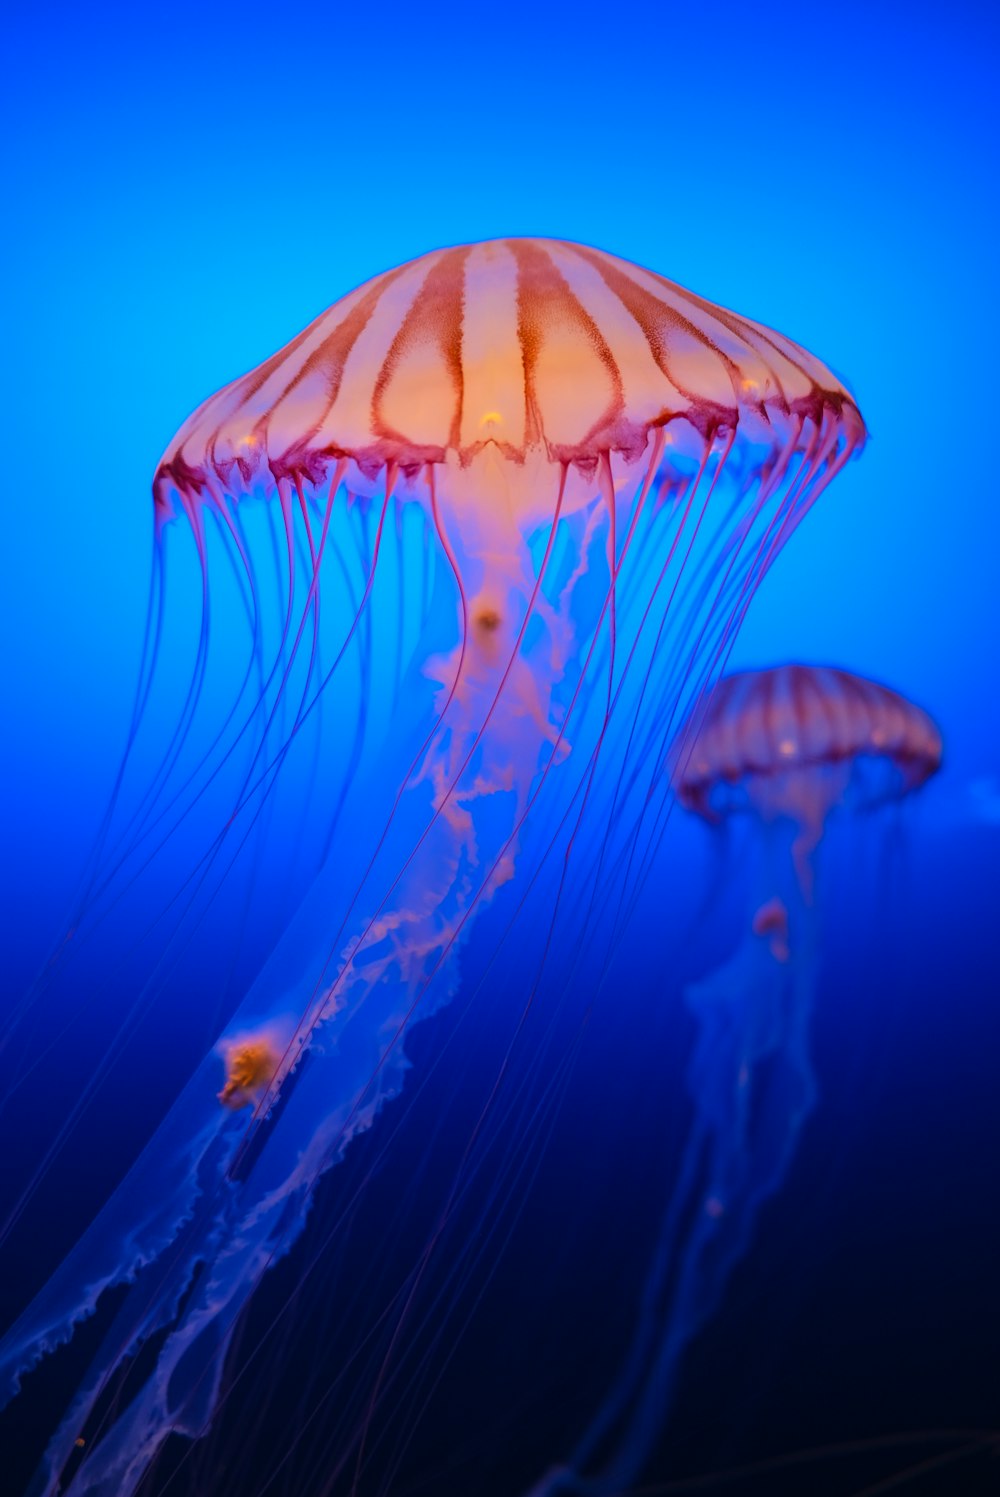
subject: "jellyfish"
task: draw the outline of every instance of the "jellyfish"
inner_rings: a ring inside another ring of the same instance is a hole
[[[194,639],[194,662],[165,751],[116,840],[126,756],[73,924],[82,930],[121,871],[174,845],[191,819],[209,814],[218,824],[164,917],[172,952],[190,938],[183,920],[212,921],[217,905],[199,891],[220,887],[269,815],[286,816],[287,764],[317,723],[311,783],[320,788],[301,825],[326,832],[314,881],[275,947],[138,1160],[2,1343],[0,1385],[9,1399],[39,1360],[64,1345],[112,1287],[122,1295],[92,1362],[52,1435],[31,1490],[120,1495],[135,1492],[170,1432],[195,1439],[210,1426],[239,1319],[264,1275],[302,1235],[318,1182],[405,1084],[408,1033],[455,994],[474,924],[487,906],[503,910],[502,938],[611,909],[612,936],[629,914],[628,891],[647,876],[668,794],[659,769],[678,721],[718,675],[754,591],[816,497],[865,442],[854,398],[821,363],[786,338],[608,253],[558,240],[512,239],[437,250],[382,274],[338,301],[274,356],[206,400],[183,425],[154,472],[154,588],[129,750],[142,732],[171,632]],[[168,607],[166,578],[192,540],[200,582],[200,614],[182,620]],[[244,612],[250,647],[245,664],[218,643],[219,588],[228,608]],[[75,1127],[90,1093],[70,1105],[63,1128]],[[538,941],[539,975],[552,944]]]
[[[809,1027],[817,976],[815,859],[828,819],[839,807],[857,813],[898,801],[919,789],[940,768],[941,734],[927,713],[891,689],[839,668],[791,664],[725,675],[695,706],[672,745],[669,763],[679,804],[715,827],[743,814],[755,825],[755,876],[741,942],[729,959],[684,992],[698,1030],[686,1080],[694,1114],[642,1296],[639,1324],[620,1374],[570,1462],[547,1476],[536,1492],[623,1492],[634,1482],[664,1426],[686,1349],[718,1308],[734,1268],[748,1250],[761,1206],[781,1188],[817,1093],[809,1049]]]

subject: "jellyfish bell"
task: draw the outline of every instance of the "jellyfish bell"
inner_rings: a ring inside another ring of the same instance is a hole
[[[309,722],[334,714],[329,849],[315,883],[257,978],[123,1184],[4,1340],[0,1372],[9,1395],[40,1357],[66,1341],[110,1285],[131,1286],[75,1400],[53,1435],[38,1480],[71,1493],[133,1493],[171,1430],[195,1438],[210,1425],[237,1322],[263,1275],[301,1235],[317,1183],[404,1084],[407,1032],[453,995],[477,910],[508,892],[509,932],[569,926],[580,950],[593,936],[576,912],[603,906],[598,885],[644,862],[631,856],[669,790],[660,769],[678,717],[713,678],[756,586],[813,501],[865,440],[854,399],[820,362],[785,338],[609,254],[559,240],[513,239],[440,250],[384,273],[341,299],[273,357],[211,397],[184,424],[156,469],[153,491],[158,548],[193,534],[203,585],[196,666],[171,743],[137,824],[177,830],[209,791],[222,807],[222,824],[197,875],[258,822]],[[211,707],[209,604],[220,545],[236,577],[254,638],[242,692],[179,770],[193,722]],[[264,618],[252,527],[263,512],[278,523],[274,618]],[[128,1390],[108,1412],[102,1393],[119,1376]],[[540,974],[551,943],[538,939]]]
[[[864,427],[852,397],[821,363],[780,335],[695,297],[661,277],[600,251],[559,241],[522,239],[490,242],[436,251],[379,276],[335,304],[273,358],[206,401],[182,427],[158,466],[153,492],[162,521],[173,511],[171,490],[184,505],[195,504],[215,488],[232,496],[297,478],[321,484],[338,462],[346,459],[345,485],[356,493],[375,493],[387,467],[400,469],[403,486],[426,500],[425,468],[432,464],[440,496],[458,509],[471,503],[483,524],[504,517],[522,525],[549,519],[560,464],[575,469],[565,500],[566,513],[593,500],[593,475],[601,459],[612,453],[634,462],[647,450],[650,431],[677,423],[674,440],[694,453],[693,430],[703,443],[720,430],[739,428],[747,441],[769,447],[773,456],[812,439],[854,451],[864,439]]]
[[[673,749],[673,778],[680,804],[710,821],[748,811],[764,822],[787,820],[798,828],[793,848],[800,880],[809,883],[808,862],[832,810],[842,804],[860,812],[901,798],[923,785],[941,766],[942,742],[939,730],[927,713],[890,688],[833,666],[790,665],[733,673],[721,679],[695,713]]]
[[[796,468],[801,486],[832,472],[864,443],[864,426],[852,397],[823,365],[779,335],[705,302],[651,272],[594,249],[558,241],[522,239],[439,250],[379,276],[333,305],[282,351],[208,400],[183,426],[159,464],[153,490],[161,526],[179,505],[197,521],[200,506],[217,493],[237,501],[253,492],[279,493],[288,511],[292,487],[322,489],[335,474],[345,490],[374,502],[390,492],[429,511],[442,543],[456,546],[463,588],[527,586],[531,568],[524,546],[533,529],[592,506],[599,494],[611,513],[644,480],[688,477],[725,449],[731,468],[771,489]]]
[[[784,781],[841,765],[835,784],[854,806],[873,805],[920,787],[940,767],[942,748],[940,731],[927,713],[888,687],[835,667],[790,664],[766,669],[735,672],[720,679],[693,722],[693,742],[682,742],[674,783],[684,807],[707,817],[750,805],[766,816],[774,803],[780,808]]]

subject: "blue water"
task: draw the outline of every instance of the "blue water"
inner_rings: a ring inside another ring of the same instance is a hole
[[[821,962],[813,1031],[819,1097],[783,1192],[769,1204],[717,1317],[692,1349],[646,1487],[810,1447],[909,1433],[914,1443],[750,1478],[733,1491],[846,1494],[943,1449],[918,1435],[1000,1425],[996,1069],[1000,972],[995,943],[1000,865],[1000,642],[995,605],[1000,526],[993,475],[998,24],[993,8],[864,6],[752,13],[725,2],[711,10],[614,17],[511,6],[500,12],[337,14],[318,6],[173,7],[158,17],[23,7],[7,22],[3,130],[13,147],[5,188],[5,542],[0,559],[4,639],[4,990],[12,1003],[55,940],[117,768],[141,652],[153,534],[148,481],[165,444],[196,402],[270,353],[333,300],[370,275],[435,245],[508,234],[550,234],[607,247],[787,333],[824,358],[855,390],[872,441],[826,493],[755,599],[730,663],[825,660],[885,681],[931,711],[946,737],[943,772],[903,814],[833,827],[822,852]],[[457,1243],[480,1243],[496,1175],[485,1170],[432,1281],[457,1294],[400,1417],[398,1493],[517,1494],[568,1451],[617,1366],[689,1118],[683,1075],[695,1034],[681,995],[736,944],[747,853],[676,817],[630,934],[580,1038],[573,1009],[518,1120],[546,1144],[526,1172],[512,1174],[484,1251],[462,1280]],[[459,1003],[413,1036],[414,1094],[398,1132],[389,1112],[325,1186],[314,1225],[252,1309],[245,1347],[282,1311],[283,1325],[234,1397],[218,1433],[170,1491],[256,1491],[263,1449],[275,1451],[341,1373],[349,1350],[421,1250],[508,1033],[509,1011]],[[13,1242],[0,1286],[5,1320],[43,1282],[141,1149],[268,953],[306,876],[278,826],[279,866],[264,871],[238,948],[239,891],[201,928]],[[143,958],[128,951],[144,913],[126,900],[34,1026],[0,1169],[13,1196],[142,983]],[[21,1489],[74,1379],[62,1364],[38,1375],[27,1414],[2,1426],[13,1492]],[[994,1492],[996,1465],[978,1454],[925,1476],[919,1492]],[[325,1449],[314,1425],[284,1490],[307,1495]],[[191,854],[180,847],[152,873],[143,898],[169,898]],[[329,1253],[319,1245],[377,1159],[379,1171]]]

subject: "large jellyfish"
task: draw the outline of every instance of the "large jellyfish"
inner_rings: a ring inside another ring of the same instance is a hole
[[[124,768],[75,920],[80,931],[130,859],[148,862],[207,806],[218,825],[166,920],[170,942],[184,943],[186,918],[211,921],[216,906],[196,900],[210,874],[218,883],[281,794],[282,767],[323,714],[313,774],[322,788],[324,845],[317,879],[268,961],[133,1168],[3,1342],[0,1383],[8,1399],[37,1361],[69,1340],[112,1285],[122,1297],[90,1367],[53,1434],[34,1482],[34,1492],[132,1494],[169,1431],[196,1437],[211,1421],[235,1327],[256,1286],[301,1234],[317,1182],[405,1082],[407,1031],[452,995],[475,914],[489,902],[525,932],[524,908],[541,909],[547,931],[597,906],[625,919],[628,888],[646,875],[668,795],[660,769],[678,720],[718,674],[755,587],[818,494],[865,441],[853,398],[821,363],[786,339],[609,254],[561,241],[515,239],[443,249],[384,273],[336,303],[271,359],[204,402],[172,441],[155,473],[156,587],[130,745],[136,740],[171,630],[184,631],[163,600],[164,558],[179,530],[193,536],[202,581],[192,677],[153,781],[115,841]],[[215,647],[220,563],[249,622],[249,665]],[[42,1168],[88,1106],[93,1077],[74,1100]],[[615,900],[594,898],[612,880]]]
[[[745,813],[756,826],[754,882],[742,940],[732,957],[684,993],[698,1030],[687,1078],[694,1115],[642,1297],[639,1325],[621,1372],[569,1464],[545,1478],[537,1492],[620,1493],[638,1476],[664,1426],[685,1350],[719,1305],[733,1269],[749,1246],[760,1208],[782,1185],[816,1094],[808,1033],[818,972],[814,858],[828,820],[837,807],[860,813],[900,799],[920,788],[940,767],[941,734],[926,712],[883,685],[836,668],[791,664],[725,675],[696,705],[671,748],[671,773],[680,804],[715,825]]]

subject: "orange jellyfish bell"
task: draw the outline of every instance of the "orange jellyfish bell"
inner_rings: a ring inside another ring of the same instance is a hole
[[[799,825],[795,859],[801,876],[807,880],[807,857],[818,842],[829,812],[845,798],[860,807],[900,798],[922,786],[940,767],[943,743],[937,726],[926,712],[890,688],[838,668],[790,664],[768,669],[743,671],[722,678],[695,711],[674,745],[673,782],[681,804],[711,821],[744,808],[769,819],[787,817]]]
[[[697,715],[696,734],[679,740],[674,781],[680,800],[688,808],[713,818],[748,801],[765,799],[793,778],[811,779],[810,771],[837,766],[856,777],[856,793],[867,801],[917,790],[940,767],[942,748],[940,731],[927,713],[892,689],[839,668],[790,664],[768,669],[736,672],[720,680]],[[859,765],[866,759],[882,769],[881,775],[861,781]],[[844,776],[836,777],[838,797],[845,789]]]
[[[439,492],[456,505],[503,512],[521,526],[551,516],[558,479],[551,470],[563,468],[563,513],[591,498],[597,463],[613,454],[631,464],[647,449],[651,431],[667,428],[663,464],[699,456],[720,436],[739,437],[757,449],[751,467],[778,478],[796,454],[825,467],[861,448],[866,431],[853,398],[823,364],[788,339],[699,298],[658,275],[607,253],[564,241],[526,238],[491,241],[439,250],[383,273],[335,303],[278,353],[207,400],[184,424],[159,464],[154,487],[160,522],[169,517],[171,487],[187,506],[219,490],[236,497],[259,484],[321,482],[340,464],[347,489],[364,494],[383,474],[406,487],[433,465]]]

